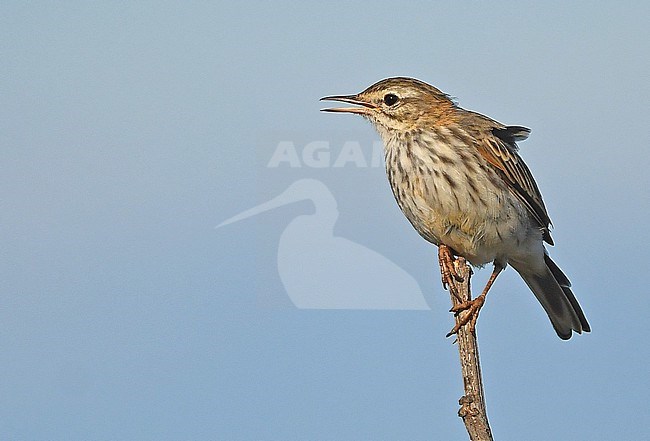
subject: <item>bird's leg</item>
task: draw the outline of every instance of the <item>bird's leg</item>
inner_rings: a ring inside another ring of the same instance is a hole
[[[449,310],[457,315],[464,310],[468,312],[462,317],[461,317],[451,331],[447,335],[447,337],[457,333],[461,327],[468,323],[469,323],[471,332],[474,333],[476,324],[480,310],[485,303],[486,295],[499,274],[504,268],[504,266],[495,262],[493,271],[484,288],[481,294],[474,299],[463,302],[454,306]]]
[[[463,300],[458,297],[458,294],[454,284],[455,281],[462,281],[462,278],[455,269],[454,262],[455,258],[451,249],[448,246],[440,244],[438,249],[439,264],[441,271],[443,289],[448,289],[461,301]]]

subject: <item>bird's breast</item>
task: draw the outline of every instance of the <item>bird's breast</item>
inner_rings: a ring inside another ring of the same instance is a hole
[[[387,175],[395,198],[402,211],[421,236],[432,243],[448,245],[474,263],[483,264],[494,259],[493,253],[485,251],[508,241],[518,241],[517,237],[525,234],[524,227],[521,223],[523,207],[511,194],[502,180],[473,146],[449,133],[419,131],[385,140],[385,154]]]

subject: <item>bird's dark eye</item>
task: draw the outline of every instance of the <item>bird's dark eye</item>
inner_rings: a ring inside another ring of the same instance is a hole
[[[384,96],[383,100],[386,105],[391,106],[395,105],[398,101],[399,99],[397,95],[390,93],[389,93]]]

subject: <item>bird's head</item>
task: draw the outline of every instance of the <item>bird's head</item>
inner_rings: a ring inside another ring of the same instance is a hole
[[[320,99],[328,101],[337,101],[356,105],[358,107],[327,108],[322,110],[328,112],[341,112],[359,114],[371,120],[380,132],[409,131],[423,124],[443,124],[454,118],[456,107],[452,100],[445,94],[433,86],[415,79],[402,77],[383,79],[355,95],[348,95],[328,96]]]

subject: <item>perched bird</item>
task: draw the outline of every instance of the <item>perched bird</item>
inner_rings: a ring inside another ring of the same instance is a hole
[[[464,322],[454,328],[450,334],[471,319],[473,326],[489,289],[500,272],[509,264],[519,273],[546,311],[555,330],[561,339],[569,339],[573,332],[590,332],[590,327],[571,289],[570,281],[548,255],[543,242],[554,245],[549,230],[551,222],[535,180],[518,153],[517,141],[525,140],[531,131],[526,127],[507,126],[478,113],[462,109],[447,95],[431,85],[412,78],[398,77],[382,80],[355,95],[328,96],[321,99],[352,104],[357,107],[329,108],[323,111],[360,114],[372,122],[383,140],[387,175],[396,201],[408,220],[423,238],[439,247],[443,279],[450,266],[444,264],[455,255],[461,256],[477,267],[493,261],[494,270],[482,294],[460,308],[471,311]]]

